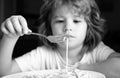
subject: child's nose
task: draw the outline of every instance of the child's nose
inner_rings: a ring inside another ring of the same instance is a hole
[[[72,31],[72,29],[65,28],[64,31],[67,32]]]
[[[68,32],[72,31],[72,28],[70,27],[72,27],[70,23],[68,22],[67,21],[64,28],[64,32]]]
[[[69,26],[65,26],[64,28],[64,32],[68,32],[72,31],[72,28]]]

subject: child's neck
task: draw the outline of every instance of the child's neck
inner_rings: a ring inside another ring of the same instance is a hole
[[[80,61],[82,59],[82,55],[84,55],[80,53],[81,49],[82,48],[78,47],[76,48],[67,50],[69,51],[68,54],[69,64],[75,64],[75,63]],[[59,51],[63,59],[66,60],[66,49],[59,49]]]

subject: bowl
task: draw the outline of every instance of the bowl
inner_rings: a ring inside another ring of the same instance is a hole
[[[64,69],[60,70],[48,70],[34,71],[24,72],[8,75],[1,78],[106,78],[104,74],[98,72],[85,70],[81,70],[77,69],[73,70],[67,70]]]

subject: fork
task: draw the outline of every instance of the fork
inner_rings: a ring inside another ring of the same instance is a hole
[[[53,43],[57,43],[61,41],[63,41],[63,40],[65,36],[65,35],[52,36],[46,36],[42,34],[38,33],[30,32],[26,35],[35,35],[46,38],[48,40]]]

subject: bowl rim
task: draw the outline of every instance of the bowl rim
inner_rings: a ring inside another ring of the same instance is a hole
[[[60,71],[64,71],[65,73],[66,69],[58,70],[58,69],[53,69],[53,70],[37,70],[37,71],[35,70],[35,71],[26,71],[26,72],[19,72],[19,73],[10,74],[11,75],[4,76],[0,78],[16,78],[15,76],[19,76],[19,78],[23,78],[24,75],[26,75],[27,76],[28,75],[28,76],[32,76],[32,75],[43,75],[44,74],[44,75],[47,75],[47,74],[54,74],[54,73],[59,73]],[[75,69],[75,71],[79,72],[81,74],[81,73],[89,74],[90,75],[90,74],[94,74],[95,75],[96,74],[96,75],[99,75],[99,78],[106,78],[105,75],[103,73],[97,72],[96,71],[91,71],[91,70],[79,70],[79,69]],[[20,76],[22,76],[20,77]],[[18,77],[17,78],[18,78]]]

